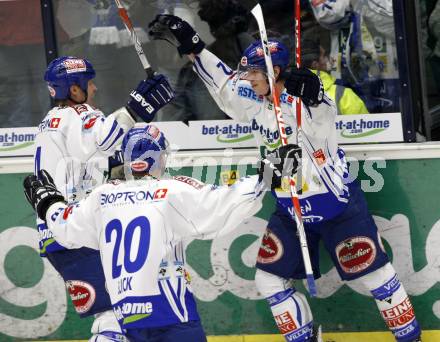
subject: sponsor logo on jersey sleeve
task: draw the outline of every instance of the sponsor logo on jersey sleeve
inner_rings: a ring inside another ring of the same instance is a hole
[[[60,124],[61,118],[52,118],[50,121],[49,127],[54,129],[58,128]]]
[[[341,267],[344,272],[352,274],[361,272],[369,267],[374,262],[377,253],[374,241],[368,237],[360,236],[345,240],[336,246],[335,252]]]
[[[263,237],[261,245],[258,253],[257,262],[264,264],[274,263],[280,259],[284,253],[283,246],[280,239],[268,228],[265,233]]]
[[[96,292],[93,286],[87,282],[76,280],[70,280],[66,282],[66,287],[68,291],[73,304],[77,313],[82,314],[88,312],[93,305],[95,301],[96,297]]]
[[[96,121],[99,118],[96,116],[92,116],[84,121],[83,125],[83,129],[86,130],[90,129],[91,128],[95,125]]]

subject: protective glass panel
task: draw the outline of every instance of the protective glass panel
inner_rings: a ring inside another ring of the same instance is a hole
[[[46,65],[40,4],[40,0],[17,0],[15,1],[0,1],[0,123],[0,127],[14,127],[35,126],[40,122],[50,105],[49,97],[43,77]],[[17,136],[11,133],[6,137],[3,133],[0,148],[10,148],[10,144],[14,144]]]

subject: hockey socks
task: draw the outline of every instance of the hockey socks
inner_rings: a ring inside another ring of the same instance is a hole
[[[413,307],[407,294],[403,286],[399,280],[391,264],[388,264],[366,276],[365,283],[370,290],[376,302],[382,317],[388,327],[394,335],[397,341],[402,342],[407,342],[416,341],[421,334],[421,329],[416,319]],[[384,283],[382,279],[387,279]],[[377,287],[381,283],[383,284]]]
[[[310,308],[304,295],[291,288],[277,293],[267,298],[269,304],[274,318],[279,330],[284,336],[287,341],[299,342],[306,341],[313,341],[313,317]]]

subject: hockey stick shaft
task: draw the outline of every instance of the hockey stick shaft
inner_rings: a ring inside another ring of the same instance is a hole
[[[118,13],[131,37],[133,43],[137,54],[147,75],[147,78],[150,78],[154,76],[154,71],[148,61],[145,55],[141,44],[136,34],[135,30],[129,17],[127,11],[122,4],[120,0],[114,0],[118,8]]]
[[[274,108],[281,142],[283,146],[288,144],[288,140],[286,130],[286,126],[282,114],[278,91],[275,85],[275,79],[273,65],[270,52],[270,47],[268,43],[267,35],[261,6],[258,3],[251,11],[257,22],[259,28],[260,34],[267,70],[270,88],[273,99]],[[294,178],[290,176],[290,190],[295,213],[294,217],[296,222],[304,264],[310,296],[316,296],[316,288],[310,257],[301,211],[296,185]]]

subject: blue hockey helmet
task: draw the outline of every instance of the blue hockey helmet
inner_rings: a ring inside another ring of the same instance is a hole
[[[122,146],[122,152],[125,163],[133,175],[149,174],[158,177],[162,176],[165,170],[166,162],[169,152],[169,144],[163,133],[154,125],[148,125],[142,128],[134,128],[130,129],[123,139]]]
[[[50,62],[44,75],[44,79],[47,83],[50,95],[54,99],[60,100],[69,98],[70,94],[70,86],[77,85],[87,94],[88,81],[95,77],[95,72],[91,63],[86,59],[69,56],[63,56],[57,58]]]
[[[264,56],[264,52],[261,41],[256,41],[249,46],[244,52],[239,64],[238,69],[238,76],[242,79],[248,79],[249,71],[255,70],[259,70],[265,73],[267,72],[266,64]],[[279,66],[282,72],[288,67],[290,59],[289,52],[288,48],[281,42],[276,40],[269,40],[268,44],[272,60],[273,66]]]

